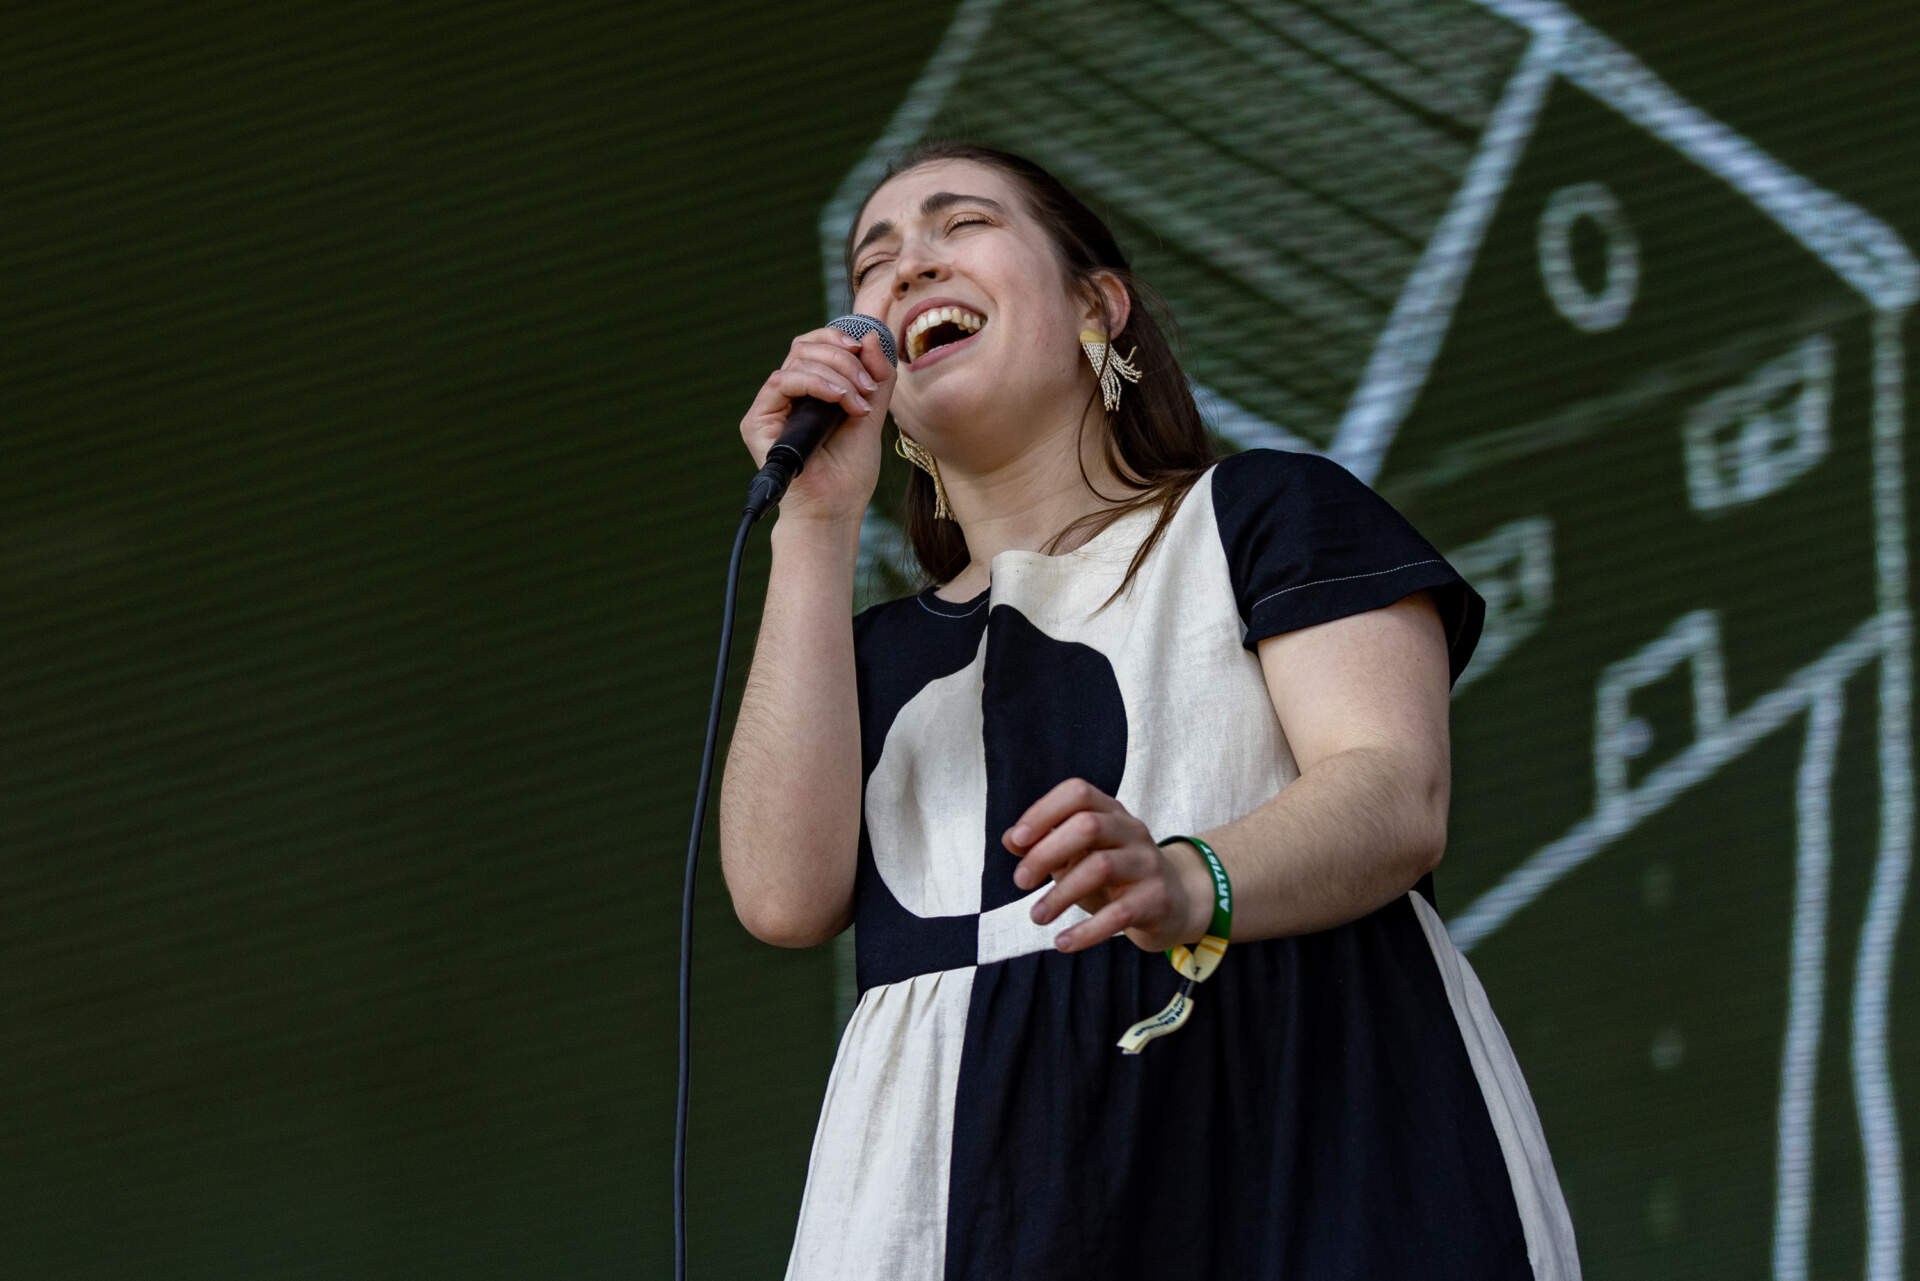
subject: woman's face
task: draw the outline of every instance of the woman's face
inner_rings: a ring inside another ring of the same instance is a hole
[[[851,262],[855,309],[887,322],[899,346],[900,372],[891,407],[897,419],[944,458],[964,454],[978,466],[992,466],[1006,447],[1020,448],[1019,433],[1049,419],[1077,418],[1093,384],[1081,358],[1078,333],[1101,324],[1097,307],[1070,286],[1044,228],[1030,213],[1018,185],[998,169],[971,161],[941,161],[910,169],[883,184],[860,213]]]

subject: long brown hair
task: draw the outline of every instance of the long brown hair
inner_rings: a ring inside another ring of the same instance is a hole
[[[885,182],[906,171],[938,161],[968,161],[993,167],[1010,177],[1025,195],[1030,211],[1046,230],[1070,283],[1100,299],[1095,274],[1110,274],[1125,286],[1131,306],[1125,329],[1109,337],[1114,346],[1138,347],[1133,361],[1143,374],[1138,384],[1126,387],[1119,408],[1107,415],[1106,457],[1111,469],[1128,494],[1110,500],[1113,505],[1075,519],[1046,544],[1049,554],[1080,529],[1090,538],[1132,511],[1159,506],[1160,516],[1135,553],[1114,599],[1124,592],[1167,527],[1193,482],[1216,460],[1214,446],[1156,311],[1160,298],[1134,278],[1125,255],[1107,225],[1053,175],[1024,157],[982,146],[953,142],[926,142],[900,154],[861,203],[861,210]],[[905,494],[901,521],[917,561],[932,584],[948,582],[966,568],[971,558],[958,523],[936,519],[932,479],[914,467]],[[857,225],[848,231],[847,278],[852,279],[851,252]],[[1082,460],[1082,479],[1093,489]]]

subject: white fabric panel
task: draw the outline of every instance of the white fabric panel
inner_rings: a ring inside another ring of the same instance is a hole
[[[1536,1281],[1580,1281],[1581,1274],[1572,1225],[1535,1108],[1517,1062],[1476,975],[1452,941],[1435,909],[1417,891],[1408,894],[1433,954],[1483,1096],[1507,1166]]]
[[[970,666],[928,684],[907,703],[895,720],[866,789],[865,816],[876,868],[883,882],[904,908],[921,917],[969,915],[980,911],[987,791],[981,694],[986,637]]]
[[[1112,665],[1126,712],[1128,731],[1124,772],[1117,799],[1158,836],[1199,831],[1236,820],[1265,802],[1299,773],[1274,711],[1257,656],[1237,646],[1222,646],[1219,637],[1242,632],[1215,516],[1211,482],[1195,484],[1125,597],[1102,610],[1158,513],[1148,510],[1123,518],[1078,550],[1060,557],[1015,551],[996,556],[992,566],[991,603],[1011,605],[1048,636],[1098,649]]]
[[[974,967],[925,974],[867,991],[846,1028],[829,1082],[810,1162],[786,1281],[938,1281],[943,1270],[954,1108]]]
[[[1258,658],[1241,648],[1219,645],[1220,636],[1241,630],[1226,562],[1221,553],[1210,482],[1195,485],[1126,597],[1103,610],[1156,514],[1148,510],[1123,518],[1075,551],[1059,556],[1007,551],[993,560],[988,606],[1009,605],[1054,640],[1089,645],[1112,664],[1128,721],[1127,752],[1117,799],[1159,836],[1203,830],[1237,819],[1267,800],[1299,772],[1271,706]],[[986,805],[982,696],[986,635],[970,666],[931,683],[901,709],[866,789],[866,823],[879,875],[901,905],[922,918],[979,913]],[[1045,950],[1059,931],[1086,914],[1075,909],[1046,929],[1031,924],[1026,900],[981,915],[978,960],[987,963]]]
[[[1071,906],[1053,921],[1044,926],[1035,924],[1030,915],[1032,908],[1053,886],[1050,881],[1019,900],[981,913],[979,922],[977,962],[983,965],[1051,948],[1056,935],[1078,922],[1089,918],[1089,914],[1077,906]]]

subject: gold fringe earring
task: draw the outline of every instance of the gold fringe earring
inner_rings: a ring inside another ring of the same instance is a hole
[[[1079,333],[1080,341],[1099,382],[1104,407],[1109,412],[1117,410],[1121,401],[1121,379],[1137,384],[1142,372],[1131,363],[1133,356],[1137,355],[1137,346],[1124,359],[1111,346],[1105,333],[1087,328]]]
[[[931,453],[898,429],[895,448],[898,455],[930,476],[934,487],[936,503],[934,512],[935,518],[951,521],[955,519],[949,504],[936,461]]]

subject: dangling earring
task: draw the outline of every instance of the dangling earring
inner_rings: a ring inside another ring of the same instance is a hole
[[[1124,358],[1111,348],[1106,334],[1096,330],[1088,329],[1079,333],[1081,344],[1099,381],[1104,408],[1110,412],[1117,410],[1121,401],[1121,379],[1138,384],[1142,372],[1130,362],[1137,353],[1137,346]]]
[[[896,451],[899,456],[928,474],[932,479],[936,501],[934,514],[936,519],[954,520],[936,461],[931,453],[904,433],[897,430]]]

